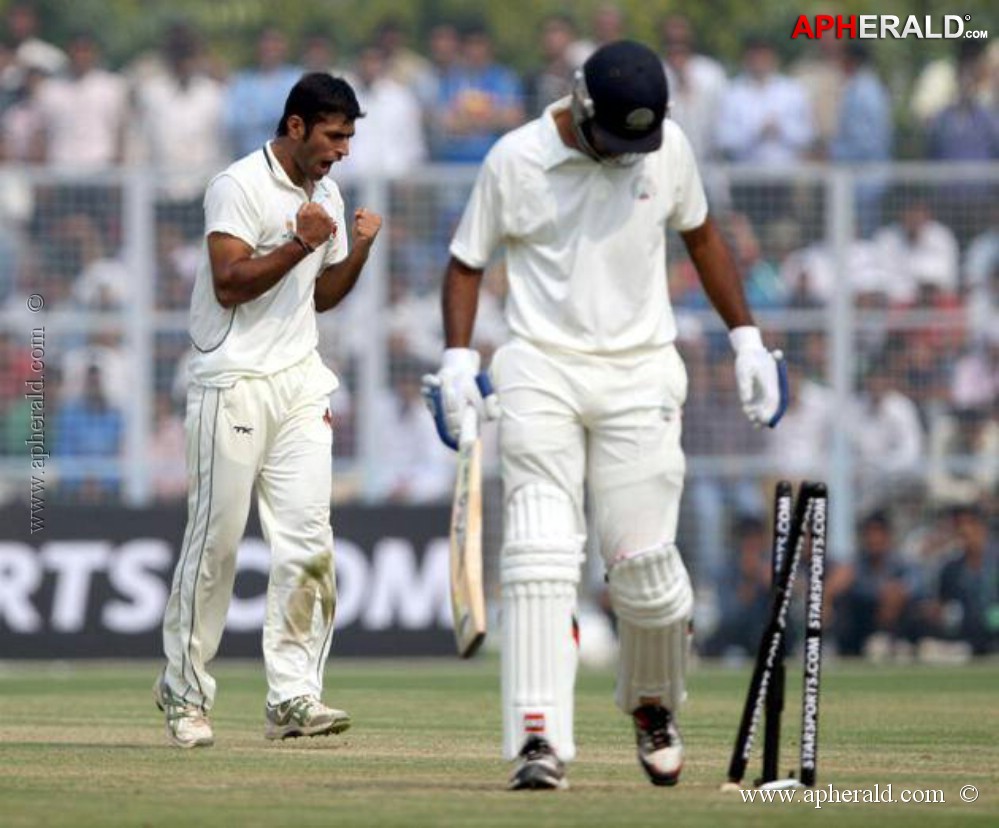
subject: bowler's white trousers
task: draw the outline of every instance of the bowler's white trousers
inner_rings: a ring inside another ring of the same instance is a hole
[[[233,589],[237,548],[244,532],[254,486],[257,492],[261,525],[272,554],[266,602],[263,647],[270,705],[304,694],[321,695],[324,668],[332,636],[336,592],[330,519],[332,431],[328,397],[339,383],[315,352],[294,366],[264,378],[244,378],[225,388],[190,385],[186,413],[188,487],[188,521],[163,622],[164,649],[167,659],[166,681],[172,690],[187,701],[212,708],[217,684],[205,668],[218,650]]]

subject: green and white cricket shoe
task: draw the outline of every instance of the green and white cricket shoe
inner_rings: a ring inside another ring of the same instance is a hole
[[[640,764],[652,783],[657,786],[673,786],[678,782],[684,761],[684,748],[678,727],[671,711],[660,705],[649,704],[638,707],[632,714],[635,728],[638,758]]]
[[[349,728],[351,723],[349,714],[342,710],[328,707],[314,695],[303,695],[291,699],[274,706],[267,704],[265,738],[273,740],[306,736],[315,736],[340,733]]]
[[[164,712],[168,737],[175,746],[187,749],[214,745],[214,740],[212,727],[205,711],[201,706],[184,700],[173,692],[165,682],[165,677],[162,672],[157,678],[153,688],[153,696],[157,707]]]

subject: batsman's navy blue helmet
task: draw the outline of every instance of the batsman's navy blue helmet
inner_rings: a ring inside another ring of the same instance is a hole
[[[622,154],[651,152],[659,148],[662,142],[662,124],[668,109],[668,85],[662,61],[650,48],[634,41],[622,40],[602,46],[587,59],[581,70],[578,92],[585,113],[589,116],[592,132],[606,152]]]

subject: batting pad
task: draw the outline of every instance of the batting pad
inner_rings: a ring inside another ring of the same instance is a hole
[[[572,532],[575,511],[567,494],[549,484],[530,484],[514,492],[507,504],[507,535],[501,561],[503,647],[501,660],[505,759],[515,758],[529,735],[546,737],[562,761],[570,761],[575,755],[573,732],[573,696],[578,654],[573,625],[577,586],[580,580],[584,536]]]
[[[613,563],[608,575],[610,600],[618,618],[640,628],[660,629],[677,620],[689,618],[693,608],[693,593],[689,575],[676,546],[670,543],[629,555],[619,556]]]
[[[638,706],[641,697],[661,697],[668,708],[676,709],[685,698],[685,680],[689,643],[689,622],[693,609],[693,593],[688,573],[675,544],[665,544],[616,559],[608,575],[611,602],[617,616],[620,647],[616,700],[623,712],[630,713]]]

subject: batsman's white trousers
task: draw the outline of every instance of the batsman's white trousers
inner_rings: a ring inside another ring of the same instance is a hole
[[[330,520],[332,428],[328,405],[337,380],[315,352],[298,364],[266,378],[245,378],[226,388],[190,385],[187,406],[188,522],[164,617],[163,636],[167,664],[166,680],[173,692],[210,710],[217,686],[205,667],[216,654],[224,627],[234,582],[237,547],[243,535],[255,485],[261,525],[272,554],[266,602],[263,647],[270,705],[304,694],[321,695],[324,667],[332,636],[335,601],[335,578]]]
[[[618,704],[626,713],[634,709],[640,696],[658,696],[672,704],[682,697],[684,663],[677,648],[685,646],[685,637],[665,634],[673,627],[686,631],[689,579],[674,545],[685,466],[680,439],[687,380],[682,360],[673,346],[619,355],[591,355],[544,350],[519,339],[500,347],[492,361],[492,376],[501,401],[500,449],[505,502],[505,533],[502,559],[504,652],[501,666],[504,719],[504,756],[513,758],[529,735],[544,735],[565,762],[576,754],[572,732],[575,667],[572,621],[582,541],[587,529],[584,513],[584,486],[588,487],[596,539],[611,579],[611,603],[629,598],[637,615],[648,615],[646,627],[624,630],[618,681]],[[643,560],[657,563],[641,569],[640,576],[624,577]],[[674,593],[684,600],[667,601]]]
[[[618,557],[675,540],[686,463],[680,442],[682,406],[686,399],[687,377],[681,357],[673,346],[618,355],[589,355],[540,349],[522,340],[514,340],[498,349],[490,367],[503,409],[500,431],[502,476],[507,499],[519,488],[532,483],[551,483],[567,493],[575,506],[578,534],[587,533],[583,510],[584,485],[588,486],[599,547],[608,569]]]

